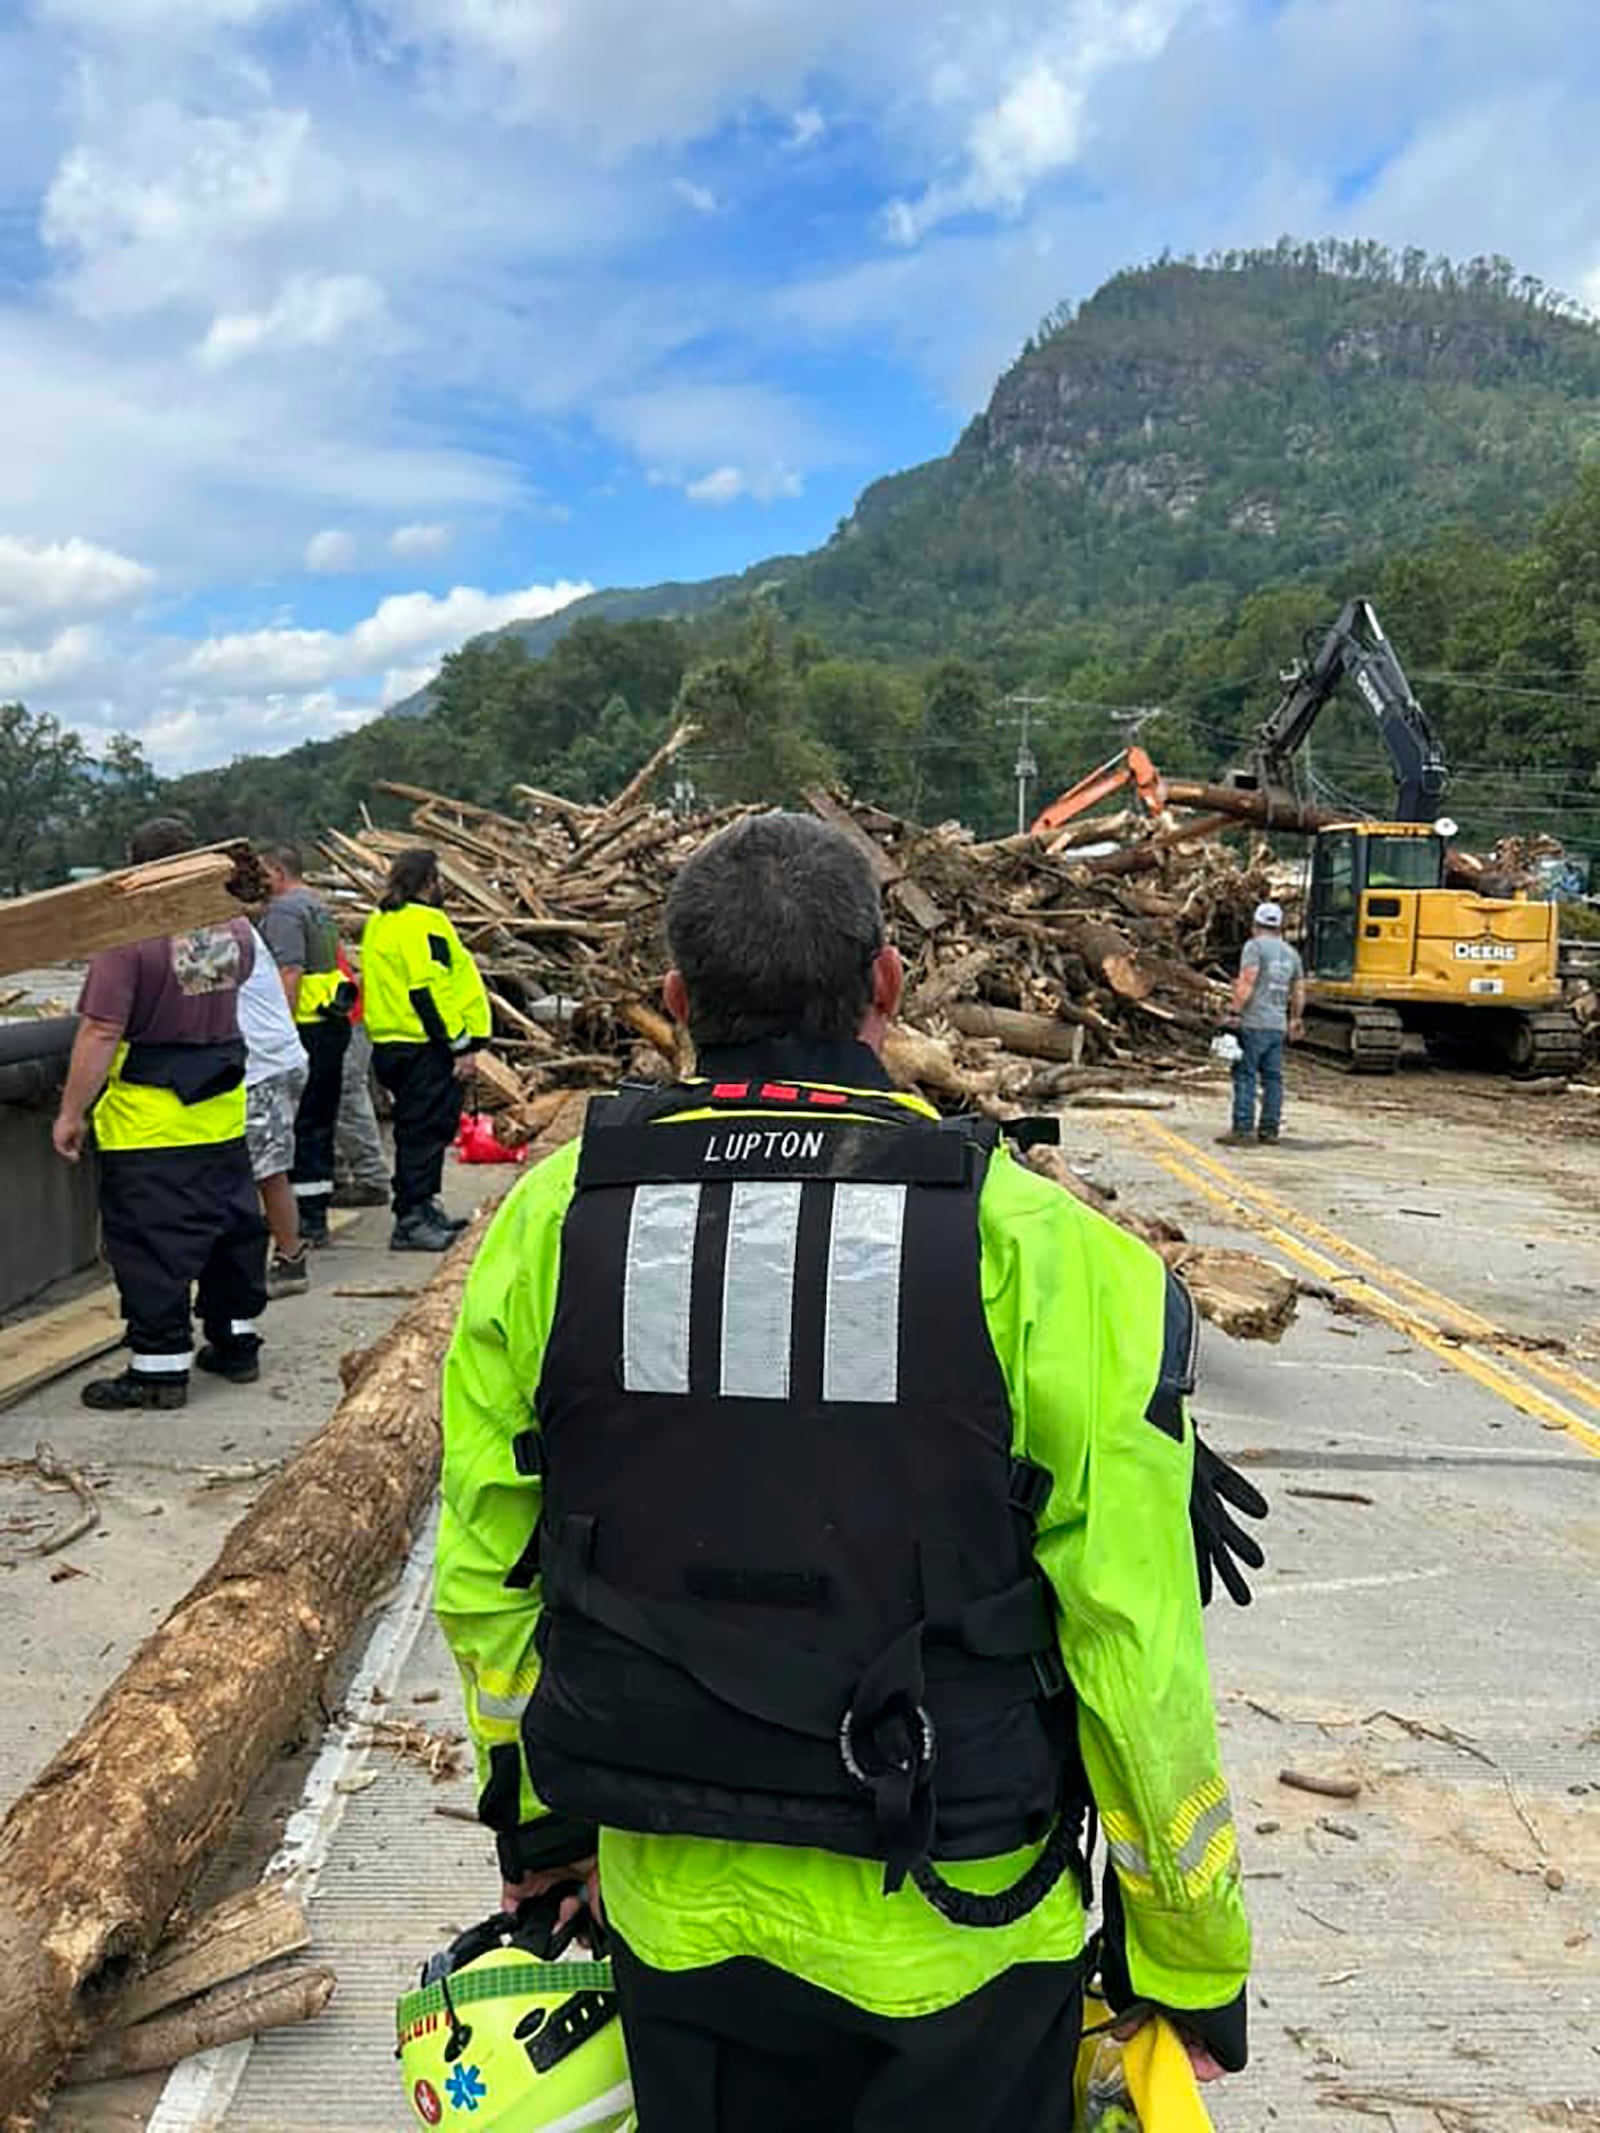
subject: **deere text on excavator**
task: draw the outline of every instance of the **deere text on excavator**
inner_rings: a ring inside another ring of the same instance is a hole
[[[1334,823],[1315,833],[1303,949],[1308,978],[1306,1041],[1362,1072],[1393,1072],[1412,1038],[1432,1057],[1500,1067],[1520,1075],[1567,1071],[1581,1060],[1581,1031],[1564,1005],[1558,970],[1558,914],[1556,904],[1520,893],[1494,897],[1449,881],[1449,843],[1457,826],[1437,815],[1449,774],[1440,739],[1414,692],[1369,600],[1350,600],[1311,657],[1288,674],[1283,696],[1256,736],[1253,766],[1232,782],[1272,793],[1291,787],[1293,762],[1319,716],[1346,680],[1372,712],[1397,776],[1396,820]]]

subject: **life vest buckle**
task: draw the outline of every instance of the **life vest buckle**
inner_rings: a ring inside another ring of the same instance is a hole
[[[856,1714],[853,1708],[846,1711],[839,1727],[838,1742],[842,1764],[851,1780],[864,1790],[875,1791],[883,1776],[891,1772],[919,1786],[932,1774],[937,1752],[937,1733],[931,1715],[923,1703],[897,1697],[883,1708],[871,1722],[875,1743],[886,1720],[903,1717],[907,1722],[899,1731],[905,1748],[884,1754],[884,1769],[871,1773],[862,1762],[856,1748]]]

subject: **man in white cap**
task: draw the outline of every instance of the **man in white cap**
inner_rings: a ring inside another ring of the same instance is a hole
[[[1283,1094],[1283,1056],[1286,1037],[1298,1040],[1303,1032],[1305,974],[1299,953],[1283,939],[1283,910],[1276,901],[1260,902],[1254,913],[1252,937],[1243,950],[1240,970],[1233,987],[1232,1008],[1238,1022],[1240,1056],[1233,1066],[1233,1112],[1231,1129],[1218,1138],[1223,1145],[1238,1145],[1255,1139],[1271,1145],[1279,1139]],[[1257,1084],[1261,1085],[1259,1123],[1257,1119]]]

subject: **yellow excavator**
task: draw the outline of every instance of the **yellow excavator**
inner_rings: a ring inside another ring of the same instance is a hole
[[[1392,1073],[1407,1053],[1492,1066],[1523,1076],[1569,1071],[1582,1063],[1582,1032],[1563,1000],[1558,970],[1558,916],[1556,904],[1521,893],[1491,895],[1450,882],[1450,843],[1457,825],[1438,816],[1449,776],[1439,738],[1417,698],[1369,600],[1351,600],[1315,651],[1285,677],[1284,696],[1256,736],[1253,764],[1232,782],[1271,793],[1291,789],[1293,761],[1323,709],[1347,681],[1373,714],[1396,772],[1397,820],[1338,822],[1317,831],[1314,841],[1303,947],[1308,979],[1307,1042],[1363,1073]]]

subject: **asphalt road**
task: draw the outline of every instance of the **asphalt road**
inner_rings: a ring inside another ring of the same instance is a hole
[[[1250,1610],[1215,1607],[1209,1625],[1214,1679],[1257,1933],[1252,2069],[1212,2094],[1219,2129],[1478,2133],[1600,2126],[1600,1649],[1595,1582],[1600,1532],[1600,1140],[1549,1132],[1531,1096],[1484,1103],[1482,1116],[1431,1118],[1424,1093],[1318,1080],[1278,1149],[1218,1150],[1221,1090],[1204,1090],[1167,1114],[1069,1114],[1068,1155],[1135,1205],[1176,1216],[1196,1239],[1256,1244],[1318,1289],[1279,1348],[1206,1341],[1196,1414],[1207,1436],[1248,1467],[1273,1499],[1269,1565]],[[314,1912],[318,1952],[340,1969],[341,1993],[320,2022],[179,2078],[150,2118],[154,2086],[89,2091],[59,2104],[52,2123],[82,2133],[148,2122],[159,2133],[197,2128],[386,2127],[404,2123],[390,2050],[391,2004],[423,1955],[494,1904],[493,1866],[480,1833],[455,1817],[472,1802],[466,1776],[433,1780],[418,1762],[337,1737],[324,1772]],[[383,1704],[439,1730],[456,1724],[453,1678],[416,1583],[381,1624],[373,1665]],[[307,1770],[303,1757],[230,1850],[226,1871],[259,1867]],[[1283,1785],[1283,1768],[1358,1781],[1358,1796],[1338,1802]]]

